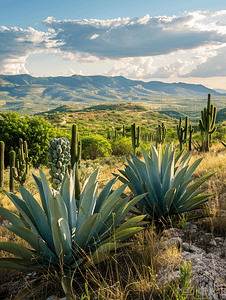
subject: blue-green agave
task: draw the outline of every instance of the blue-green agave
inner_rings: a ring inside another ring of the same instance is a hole
[[[169,215],[184,214],[200,205],[208,200],[209,194],[199,194],[203,191],[197,188],[213,175],[213,174],[206,175],[190,185],[189,184],[193,181],[192,174],[201,162],[202,158],[196,160],[193,164],[189,165],[192,156],[192,152],[188,152],[182,156],[182,150],[175,158],[175,149],[173,148],[173,144],[168,144],[163,152],[160,144],[159,152],[152,144],[150,151],[150,157],[142,147],[144,162],[139,159],[131,153],[132,161],[127,158],[127,164],[124,170],[119,170],[124,177],[120,176],[119,178],[123,183],[127,183],[135,196],[148,192],[148,193],[136,206],[141,212],[149,215],[150,219],[154,216],[155,220]]]
[[[99,171],[98,169],[85,181],[79,202],[75,200],[73,174],[70,176],[66,173],[59,192],[55,191],[51,192],[44,174],[40,168],[40,178],[33,176],[41,198],[42,208],[29,191],[22,186],[19,187],[22,199],[12,193],[6,192],[7,195],[14,204],[24,219],[3,207],[0,207],[0,215],[7,219],[11,224],[7,228],[26,241],[31,246],[28,248],[9,242],[0,242],[0,249],[16,255],[20,258],[0,258],[0,267],[18,269],[22,270],[47,269],[51,268],[57,270],[63,266],[65,274],[81,265],[89,266],[90,262],[86,261],[88,254],[92,254],[92,259],[94,264],[99,262],[105,260],[110,251],[125,245],[124,241],[136,233],[143,229],[142,225],[148,223],[143,221],[144,215],[130,219],[117,228],[116,227],[125,215],[144,195],[140,195],[131,200],[129,197],[123,198],[121,196],[127,185],[123,185],[114,191],[112,191],[113,186],[117,178],[112,178],[97,197],[97,180]],[[110,234],[111,230],[114,231],[114,235]]]

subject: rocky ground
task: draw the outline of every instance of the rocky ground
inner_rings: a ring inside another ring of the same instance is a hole
[[[174,244],[180,248],[182,256],[187,263],[191,262],[191,266],[192,274],[190,278],[193,284],[198,288],[200,296],[203,299],[226,300],[226,237],[221,235],[217,236],[213,236],[211,232],[204,230],[202,224],[193,222],[188,224],[187,222],[186,229],[182,229],[172,228],[167,231],[172,237],[167,241],[168,245]],[[0,286],[0,299],[14,299],[16,294],[27,282],[31,282],[39,276],[37,273],[33,272],[23,275],[17,275],[16,270],[14,274],[10,271],[10,276],[4,278],[4,282]],[[173,280],[178,277],[180,273],[179,269],[169,275],[165,273],[165,270],[160,270],[158,278],[159,278],[159,285]],[[53,295],[47,299],[49,300],[53,300],[57,298]],[[208,298],[204,298],[206,294]]]

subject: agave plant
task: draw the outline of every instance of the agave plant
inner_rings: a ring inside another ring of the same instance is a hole
[[[12,193],[6,192],[7,195],[14,204],[23,218],[0,206],[0,215],[7,219],[11,224],[7,228],[26,241],[31,246],[28,248],[9,242],[0,242],[0,249],[18,256],[20,258],[0,258],[0,267],[24,270],[46,269],[50,268],[63,271],[67,276],[79,266],[89,266],[90,262],[87,259],[87,255],[92,254],[92,263],[97,263],[106,259],[109,252],[125,245],[124,241],[136,233],[143,229],[142,225],[148,223],[143,221],[144,215],[130,219],[117,228],[116,227],[125,215],[144,195],[140,195],[131,200],[127,197],[122,199],[121,195],[126,187],[124,184],[114,191],[112,191],[113,186],[117,178],[113,178],[103,189],[97,198],[97,180],[99,171],[98,169],[88,178],[84,184],[79,202],[75,199],[73,174],[70,176],[66,173],[59,192],[55,191],[51,192],[44,174],[40,168],[40,178],[33,175],[37,187],[39,191],[42,207],[39,204],[29,191],[22,186],[19,187],[23,199]],[[114,235],[110,234],[114,229]]]
[[[192,156],[192,152],[188,152],[182,156],[183,152],[182,150],[175,158],[175,149],[173,148],[173,144],[168,144],[163,152],[160,144],[159,153],[156,148],[151,144],[150,157],[142,147],[143,158],[145,162],[142,161],[135,156],[131,154],[132,161],[127,158],[127,164],[125,170],[119,170],[125,177],[120,176],[119,179],[124,183],[128,183],[129,187],[136,196],[148,191],[148,193],[136,206],[141,212],[149,215],[149,219],[153,217],[157,219],[171,215],[185,214],[207,200],[210,195],[208,194],[199,194],[203,191],[198,189],[206,180],[210,178],[213,174],[206,175],[190,185],[189,184],[193,181],[192,174],[201,162],[202,158],[196,160],[193,164],[189,165]],[[177,167],[175,165],[179,163]]]

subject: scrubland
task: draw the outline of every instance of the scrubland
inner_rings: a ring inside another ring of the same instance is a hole
[[[128,241],[127,247],[118,250],[112,255],[109,254],[109,259],[97,265],[87,269],[74,278],[72,283],[77,297],[67,299],[121,299],[125,300],[130,299],[189,299],[189,298],[182,298],[182,292],[187,283],[188,277],[184,276],[184,282],[175,281],[174,286],[181,293],[180,296],[176,296],[171,285],[166,284],[159,285],[158,271],[163,268],[170,273],[177,268],[184,265],[180,252],[182,250],[175,247],[164,247],[161,242],[171,237],[163,230],[157,230],[154,223],[150,223],[145,230],[140,232]],[[194,181],[206,174],[216,172],[203,186],[204,192],[212,194],[207,203],[198,208],[198,212],[206,213],[205,222],[203,220],[194,220],[190,222],[197,222],[202,221],[206,231],[226,237],[226,151],[222,144],[214,144],[209,153],[202,153],[194,152],[193,160],[202,157],[204,158],[194,174]],[[85,179],[100,165],[99,191],[105,186],[106,182],[113,177],[112,173],[119,173],[117,169],[122,169],[125,162],[124,157],[99,159],[92,161],[82,161],[80,170],[81,174],[81,185]],[[32,282],[26,282],[26,272],[20,272],[30,290],[30,298],[27,296],[23,299],[45,299],[51,295],[64,296],[58,276],[54,273],[51,281],[44,276],[41,277],[41,284],[38,293],[33,292]],[[6,229],[4,225],[8,222],[1,217],[0,238],[1,241],[12,241],[22,245],[26,245],[24,241]],[[38,201],[40,201],[38,193],[31,174],[39,175],[38,169],[31,169],[30,174],[26,182],[25,186]],[[16,213],[18,213],[14,206],[4,193],[3,189],[0,192],[0,205]],[[6,277],[9,282],[13,276],[17,275],[17,271],[12,271],[8,269],[1,269],[0,276],[0,285],[6,282]],[[5,189],[8,190],[9,170],[5,171]],[[190,299],[200,299],[192,295],[192,288],[188,286],[190,292]],[[48,168],[43,168],[44,173],[48,176]],[[15,188],[15,193],[19,195],[18,185]],[[9,255],[1,251],[0,255],[3,256]],[[116,188],[121,184],[119,180],[116,185]],[[131,212],[125,217],[130,218]],[[92,262],[92,257],[87,258]],[[129,189],[125,192],[130,193]]]

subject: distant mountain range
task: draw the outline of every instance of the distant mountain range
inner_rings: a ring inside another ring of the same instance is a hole
[[[121,76],[114,77],[98,76],[84,76],[74,75],[70,77],[33,77],[26,74],[20,75],[0,75],[0,110],[13,110],[28,113],[48,110],[63,104],[74,105],[85,107],[93,105],[97,105],[103,103],[122,103],[135,102],[138,104],[144,104],[156,108],[169,108],[164,106],[169,98],[168,105],[171,105],[172,99],[185,99],[184,103],[177,103],[177,107],[181,105],[191,105],[189,104],[183,104],[195,98],[202,98],[202,101],[206,101],[208,93],[220,98],[226,96],[226,93],[223,94],[199,84],[173,83],[165,83],[158,81],[143,82],[143,81],[127,79]]]
[[[164,83],[160,81],[154,81],[146,82],[135,80],[131,80],[121,76],[114,77],[98,76],[84,76],[74,75],[70,77],[33,77],[26,74],[20,75],[0,75],[0,91],[7,91],[10,93],[17,94],[17,87],[19,86],[25,89],[24,93],[26,93],[26,87],[31,86],[41,86],[45,88],[42,95],[50,94],[53,98],[55,93],[52,92],[53,87],[60,86],[70,90],[85,89],[88,91],[97,91],[97,95],[102,96],[107,95],[107,91],[112,89],[124,93],[134,93],[138,95],[147,95],[161,93],[183,97],[186,96],[194,97],[205,96],[209,93],[216,95],[222,95],[222,90],[219,92],[208,88],[200,84],[188,84],[180,82],[178,83]],[[20,92],[17,97],[21,97]]]

